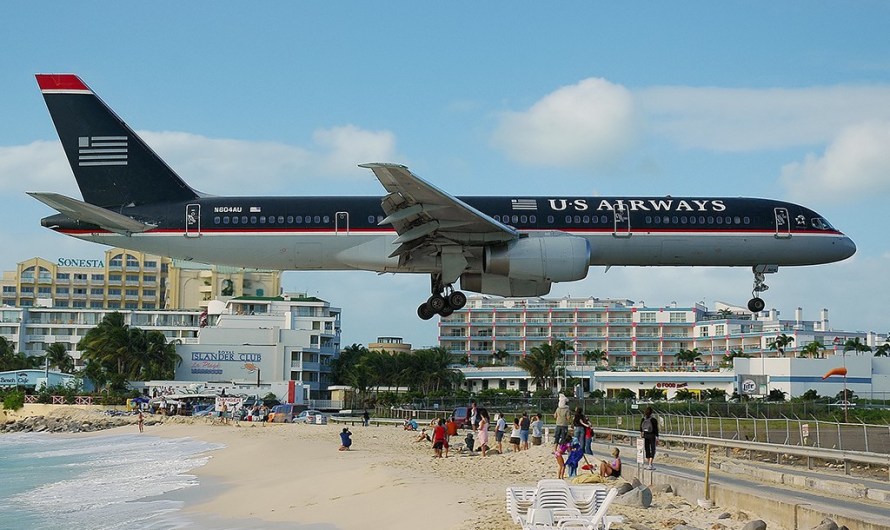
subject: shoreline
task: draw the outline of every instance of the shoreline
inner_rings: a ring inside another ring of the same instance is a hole
[[[226,446],[209,453],[209,463],[188,472],[198,477],[199,486],[172,493],[169,498],[184,501],[181,515],[201,526],[203,521],[225,521],[226,527],[286,527],[310,530],[344,530],[378,528],[414,530],[419,524],[432,529],[475,530],[514,530],[520,528],[506,514],[504,494],[507,485],[532,485],[542,478],[555,478],[555,463],[549,446],[538,446],[519,453],[493,454],[487,457],[451,455],[446,459],[435,459],[429,444],[412,442],[418,434],[389,426],[355,427],[353,431],[354,450],[339,452],[339,425],[261,424],[215,425],[202,421],[183,421],[146,427],[146,435],[165,437],[190,437]],[[750,517],[744,513],[719,509],[705,510],[671,494],[653,492],[653,504],[647,509],[612,504],[609,515],[624,515],[625,523],[613,525],[616,530],[640,524],[661,529],[667,520],[707,529],[718,523],[723,530],[740,530]],[[112,429],[131,432],[136,426]]]

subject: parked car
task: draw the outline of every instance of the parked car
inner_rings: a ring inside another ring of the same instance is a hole
[[[458,428],[468,428],[471,426],[470,409],[469,407],[456,407],[452,413]]]
[[[309,409],[311,410],[304,410],[292,419],[293,423],[303,423],[318,424],[316,423],[326,424],[330,415],[317,410]]]
[[[273,407],[270,412],[269,421],[276,423],[293,423],[300,412],[298,406],[291,404],[280,404]]]

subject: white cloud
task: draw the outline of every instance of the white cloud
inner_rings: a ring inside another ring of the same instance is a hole
[[[590,78],[573,85],[560,88],[540,100],[524,112],[509,112],[502,115],[493,137],[494,143],[511,158],[527,164],[563,167],[595,168],[612,165],[623,156],[633,143],[636,129],[636,120],[632,95],[626,88],[603,79]]]
[[[782,169],[781,180],[795,199],[812,199],[852,200],[890,194],[890,121],[880,122],[871,121],[844,128],[820,156],[808,154],[803,161],[787,164]]]
[[[26,191],[56,191],[62,193],[73,192],[76,188],[70,167],[59,142],[43,141],[36,141],[29,144],[18,146],[0,147],[0,193],[10,193],[20,194]]]
[[[367,131],[352,125],[314,131],[313,144],[310,148],[273,142],[261,142],[227,139],[214,139],[184,132],[139,132],[140,136],[186,180],[197,189],[213,194],[232,194],[229,189],[245,190],[245,182],[250,184],[249,194],[287,194],[297,183],[302,191],[307,186],[313,186],[318,190],[323,189],[321,179],[329,184],[330,179],[353,179],[368,175],[367,171],[356,167],[361,163],[400,160],[395,148],[395,135],[388,131]]]
[[[309,188],[319,192],[329,186],[331,179],[352,180],[371,176],[369,171],[357,167],[359,163],[405,160],[396,153],[396,136],[388,131],[367,131],[351,125],[314,131],[311,147],[294,146],[282,143],[210,138],[185,132],[164,132],[142,131],[138,135],[193,187],[211,194],[291,194],[296,182],[302,195]],[[67,159],[58,141],[35,141],[27,145],[0,147],[0,193],[21,193],[25,191],[50,191],[79,196]]]
[[[641,113],[645,115],[647,130],[684,147],[723,151],[746,151],[822,144],[834,138],[839,130],[849,125],[873,119],[890,121],[890,86],[843,86],[800,88],[748,89],[703,87],[667,86],[635,90],[634,95]]]

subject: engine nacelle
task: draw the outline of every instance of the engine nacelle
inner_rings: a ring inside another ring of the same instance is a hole
[[[501,276],[512,279],[544,283],[581,280],[586,277],[589,269],[591,250],[588,240],[580,237],[564,235],[551,236],[543,235],[514,240],[505,245],[486,247],[483,259],[483,273]]]
[[[539,282],[513,279],[503,276],[489,274],[465,273],[460,276],[460,285],[462,290],[508,297],[513,296],[517,297],[540,296],[548,294],[551,288],[551,282]]]

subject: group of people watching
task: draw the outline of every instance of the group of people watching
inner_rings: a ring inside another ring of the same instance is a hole
[[[594,435],[591,423],[579,406],[572,412],[568,405],[568,398],[560,393],[558,404],[553,416],[556,425],[554,433],[554,454],[557,461],[559,478],[575,476],[581,460],[586,461],[584,468],[593,471],[597,469],[588,462],[587,455],[592,455],[592,443]],[[537,414],[530,416],[525,411],[509,425],[503,413],[495,413],[494,442],[498,453],[504,453],[503,442],[510,427],[508,440],[513,452],[528,450],[530,445],[541,445],[543,437],[544,423],[542,417]],[[469,430],[465,440],[466,449],[472,453],[475,448],[484,457],[492,448],[489,444],[490,415],[486,408],[477,406],[474,400],[469,409],[466,424]],[[424,427],[414,441],[432,443],[435,457],[447,457],[451,438],[456,435],[460,425],[453,415],[447,421],[440,417],[431,423],[431,435]],[[651,407],[647,407],[641,420],[639,431],[644,441],[645,459],[645,469],[654,469],[652,464],[658,437],[658,424]],[[616,447],[611,450],[611,459],[599,460],[598,471],[601,477],[620,477],[622,469],[620,450]],[[403,429],[415,431],[419,426],[414,418],[405,420]]]

